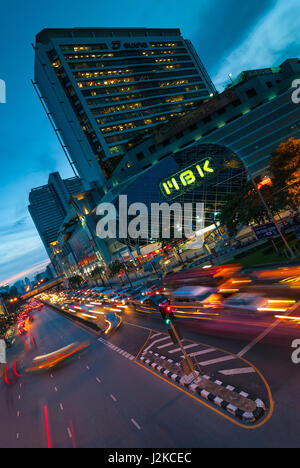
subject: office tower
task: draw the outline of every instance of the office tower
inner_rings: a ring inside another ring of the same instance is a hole
[[[105,189],[110,186],[109,179],[114,169],[127,151],[146,135],[150,135],[154,128],[167,122],[192,110],[215,93],[215,88],[203,65],[190,41],[183,38],[179,29],[113,28],[78,28],[74,29],[45,29],[37,35],[35,49],[35,86],[53,121],[72,162],[80,177],[92,186]]]
[[[63,180],[60,176],[58,172],[50,174],[48,184],[37,188],[32,189],[29,195],[29,200],[30,204],[28,208],[31,216],[42,241],[49,256],[51,256],[52,250],[51,252],[50,244],[56,240],[58,235],[59,229],[64,220],[69,209],[69,203],[71,196],[81,192],[82,190],[82,181],[78,178],[74,178]]]

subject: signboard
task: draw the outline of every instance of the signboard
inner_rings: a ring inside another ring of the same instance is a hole
[[[233,102],[238,99],[237,93],[232,89],[227,89],[223,93],[216,95],[207,102],[202,104],[196,109],[170,123],[166,124],[161,127],[154,130],[153,135],[154,142],[158,144],[182,131],[186,129],[190,126],[200,121],[209,115],[216,112],[225,106]]]
[[[159,184],[159,188],[161,193],[165,199],[173,199],[189,191],[194,189],[200,185],[213,175],[216,175],[217,168],[215,167],[211,158],[207,158],[200,161],[184,169],[184,170],[170,176],[166,179],[163,179]]]
[[[254,226],[253,229],[255,235],[258,241],[259,240],[266,239],[275,237],[279,235],[278,231],[274,223],[271,222],[266,224],[258,226]]]
[[[123,45],[124,48],[127,49],[133,48],[134,49],[142,48],[144,49],[148,48],[148,44],[145,42],[125,42]],[[112,41],[111,46],[113,50],[119,50],[122,46],[122,44],[121,41],[117,40],[116,41]]]

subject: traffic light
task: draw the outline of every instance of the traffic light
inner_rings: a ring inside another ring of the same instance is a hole
[[[160,306],[160,312],[165,323],[165,324],[169,326],[172,320],[173,321],[175,318],[172,310],[172,306],[168,302],[166,305]]]

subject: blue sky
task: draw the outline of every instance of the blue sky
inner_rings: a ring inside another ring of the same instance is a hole
[[[288,57],[299,57],[300,31],[300,0],[190,0],[186,2],[175,0],[150,0],[143,2],[136,0],[105,2],[98,0],[52,0],[48,2],[37,0],[15,0],[1,5],[0,31],[0,78],[7,82],[7,104],[0,104],[0,155],[1,159],[0,182],[0,193],[2,204],[0,231],[0,283],[40,270],[47,264],[47,256],[27,211],[28,195],[31,188],[45,184],[49,173],[59,169],[63,177],[68,177],[72,174],[29,80],[33,77],[33,51],[31,45],[35,40],[36,33],[47,27],[180,27],[185,38],[191,39],[214,82],[221,91],[227,81],[229,72],[236,76],[242,70],[278,65]]]

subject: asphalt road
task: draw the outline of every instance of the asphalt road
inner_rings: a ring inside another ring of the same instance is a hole
[[[281,323],[269,329],[272,321],[265,327],[248,326],[244,332],[222,329],[213,330],[213,324],[198,320],[178,321],[185,339],[203,351],[213,348],[203,360],[207,373],[212,373],[246,391],[254,391],[265,400],[268,406],[267,416],[254,427],[241,427],[239,420],[230,420],[206,401],[200,401],[135,362],[130,356],[136,356],[146,341],[152,329],[161,334],[167,331],[160,317],[131,313],[125,314],[123,326],[107,340],[114,348],[104,345],[93,332],[87,331],[46,306],[35,314],[35,319],[27,336],[26,347],[22,337],[18,337],[15,344],[8,352],[10,368],[8,373],[9,385],[2,381],[0,385],[2,408],[0,426],[0,447],[44,447],[167,448],[212,447],[299,447],[300,413],[299,395],[300,391],[299,367],[291,362],[291,343],[299,334],[297,326]],[[51,372],[33,375],[24,373],[23,369],[34,356],[46,354],[61,348],[73,342],[90,340],[90,349]],[[255,371],[240,375],[232,370],[252,366]],[[232,353],[239,356],[223,362],[222,357]],[[16,370],[22,377],[14,376],[13,365],[16,360]],[[273,397],[268,401],[268,385]],[[263,330],[265,336],[258,339]],[[30,337],[34,337],[34,347]]]

